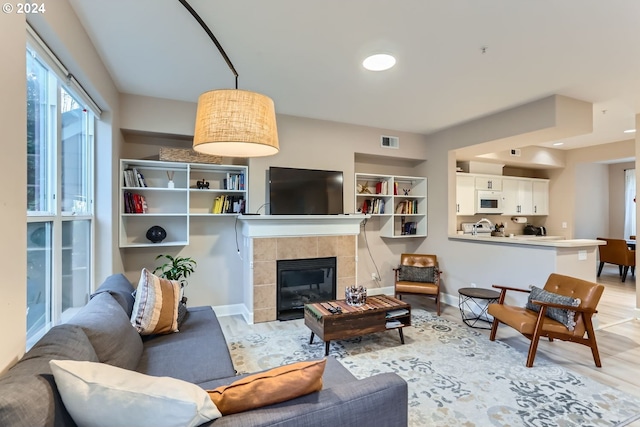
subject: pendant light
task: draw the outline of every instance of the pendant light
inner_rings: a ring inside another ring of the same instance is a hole
[[[194,150],[201,153],[229,157],[256,157],[273,155],[278,153],[279,147],[274,103],[269,97],[255,92],[238,89],[238,74],[226,53],[216,38],[208,27],[186,0],[178,0],[192,15],[213,41],[235,77],[235,89],[222,89],[205,92],[198,99],[193,145]]]

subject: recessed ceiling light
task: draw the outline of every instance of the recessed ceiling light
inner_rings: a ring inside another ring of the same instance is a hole
[[[372,71],[382,71],[387,70],[391,68],[395,65],[396,61],[395,57],[391,55],[387,54],[377,54],[367,57],[362,63],[365,69]]]
[[[562,142],[555,142],[551,145],[556,146],[561,146],[565,144]]]
[[[632,133],[636,132],[636,129],[628,129],[623,132],[625,133]]]

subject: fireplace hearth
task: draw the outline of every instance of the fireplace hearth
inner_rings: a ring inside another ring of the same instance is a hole
[[[277,320],[289,320],[303,318],[304,314],[304,305],[310,303],[331,300],[336,298],[336,257],[327,257],[323,258],[297,259],[277,260]]]

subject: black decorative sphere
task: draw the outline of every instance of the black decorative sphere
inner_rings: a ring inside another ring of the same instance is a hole
[[[153,226],[147,230],[146,236],[148,240],[149,240],[153,243],[160,243],[166,238],[167,234],[165,230],[162,227],[155,225]]]

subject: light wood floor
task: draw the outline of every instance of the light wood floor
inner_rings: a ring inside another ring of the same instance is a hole
[[[640,398],[640,320],[634,318],[636,294],[636,277],[629,274],[624,284],[620,280],[617,267],[606,265],[598,281],[606,287],[598,307],[598,328],[596,335],[603,368],[597,368],[594,363],[590,349],[585,346],[556,340],[552,342],[541,340],[538,349],[538,354],[543,353],[557,364],[602,383]],[[501,340],[524,352],[528,351],[529,341],[508,327],[500,325],[496,339]],[[402,298],[414,306],[434,311],[435,306],[431,299],[409,296]],[[458,307],[444,306],[442,316],[452,321],[462,324]],[[640,427],[640,420],[629,425],[636,427]],[[489,330],[481,330],[488,338]],[[526,354],[521,362],[525,363]]]

